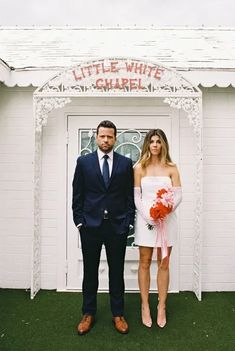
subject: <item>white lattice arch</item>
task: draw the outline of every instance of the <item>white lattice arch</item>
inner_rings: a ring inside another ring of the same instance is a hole
[[[63,107],[71,101],[71,97],[123,96],[128,97],[150,97],[163,98],[163,101],[173,108],[182,109],[187,113],[189,122],[193,129],[195,136],[197,152],[195,195],[196,199],[195,218],[194,255],[193,280],[193,290],[200,301],[201,299],[201,249],[202,227],[202,95],[200,89],[192,84],[182,76],[175,71],[153,62],[132,58],[124,58],[114,57],[90,61],[66,69],[51,79],[34,92],[35,135],[34,201],[34,232],[32,254],[31,297],[32,299],[40,289],[41,274],[40,269],[40,201],[41,155],[42,127],[46,125],[49,113],[54,109]]]

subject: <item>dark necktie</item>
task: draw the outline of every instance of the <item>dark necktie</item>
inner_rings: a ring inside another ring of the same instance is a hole
[[[108,155],[104,155],[103,158],[104,159],[102,173],[103,173],[103,177],[105,184],[106,188],[108,187],[109,181],[109,168],[108,161],[107,161],[109,157]]]

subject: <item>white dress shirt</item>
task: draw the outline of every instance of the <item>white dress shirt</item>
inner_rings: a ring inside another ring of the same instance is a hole
[[[109,175],[111,178],[113,163],[113,150],[112,149],[107,155],[110,157],[107,159],[109,167]],[[105,155],[104,151],[103,153],[98,147],[97,151],[98,157],[101,173],[102,173],[103,166],[104,160],[103,156]]]

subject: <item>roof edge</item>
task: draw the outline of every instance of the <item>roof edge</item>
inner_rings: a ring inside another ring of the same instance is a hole
[[[62,25],[46,25],[48,26],[41,25],[19,26],[20,25],[8,26],[4,26],[0,25],[0,30],[39,30],[37,29],[44,30],[64,30],[66,29],[73,30],[126,30],[130,29],[131,30],[151,30],[149,29],[158,30],[190,30],[217,30],[226,31],[231,30],[231,31],[235,30],[235,26],[231,27],[232,26],[220,26],[222,25],[214,26],[206,26],[202,25],[202,26],[172,25],[158,26],[151,24],[148,26],[131,25],[127,26],[122,26],[118,24],[115,26],[108,26],[100,24],[95,26],[84,26]]]
[[[47,81],[51,79],[61,72],[65,67],[62,69],[59,67],[51,69],[40,69],[22,70],[18,70],[10,71],[5,68],[2,73],[0,64],[0,79],[8,87],[26,87],[31,85],[35,87],[40,87]],[[201,86],[206,88],[210,88],[214,86],[221,88],[225,88],[230,86],[235,87],[235,71],[227,70],[229,71],[203,70],[183,70],[177,69],[176,71],[186,79],[196,86]],[[5,73],[4,80],[1,79],[1,78]]]
[[[1,59],[0,60],[0,82],[2,82],[6,84],[6,83],[9,79],[10,74],[11,70],[11,69],[7,63]]]

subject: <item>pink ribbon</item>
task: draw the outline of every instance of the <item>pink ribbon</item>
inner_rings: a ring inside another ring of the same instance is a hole
[[[167,245],[167,232],[166,223],[165,219],[160,219],[162,220],[158,220],[157,225],[157,230],[160,235],[161,245],[162,260],[166,257],[168,256]]]

